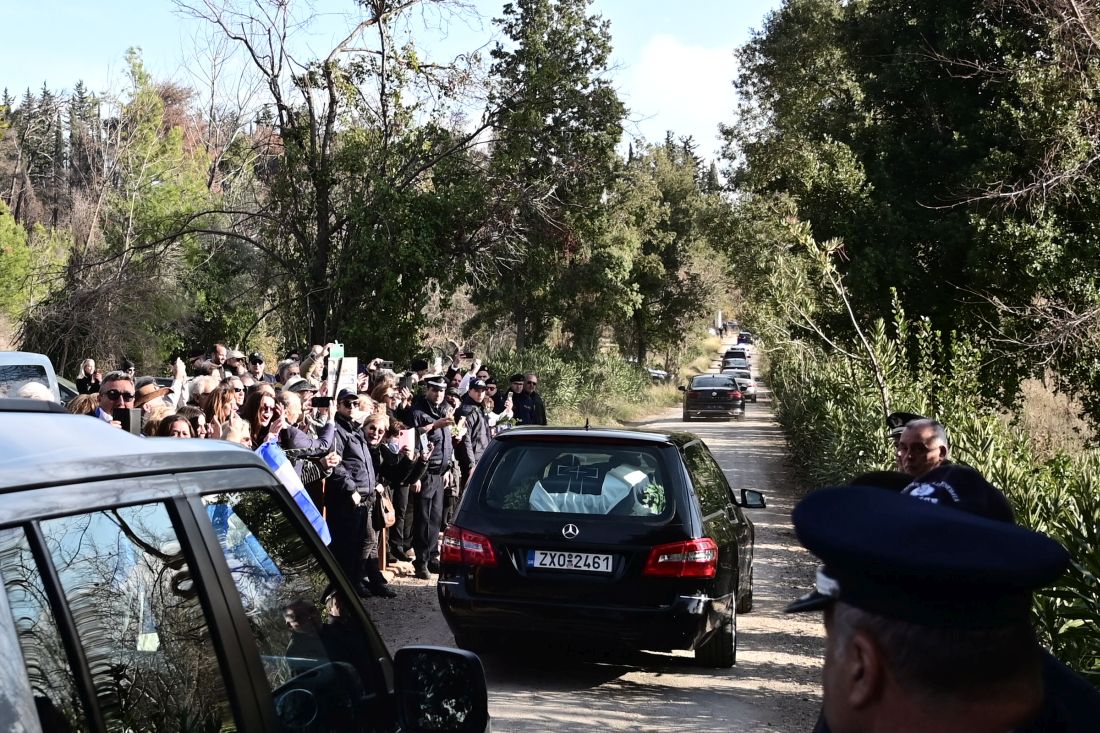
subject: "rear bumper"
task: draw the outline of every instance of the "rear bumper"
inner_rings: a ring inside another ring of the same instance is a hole
[[[703,409],[688,407],[683,408],[684,414],[693,417],[735,417],[743,414],[744,408],[741,406],[732,406],[728,408],[718,409]]]
[[[489,599],[469,596],[463,580],[448,576],[445,569],[437,587],[440,607],[452,632],[475,631],[537,639],[559,637],[601,645],[613,645],[627,648],[655,650],[692,649],[722,623],[727,616],[733,597],[712,598],[700,593],[694,596],[679,596],[668,606],[650,608],[572,603],[544,600]]]

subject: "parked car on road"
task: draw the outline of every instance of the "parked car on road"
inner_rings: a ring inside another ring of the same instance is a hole
[[[724,358],[722,361],[722,370],[729,369],[750,369],[750,363],[747,359],[741,358]]]
[[[757,388],[754,380],[751,375],[751,371],[747,369],[735,368],[721,369],[721,374],[733,377],[746,400],[755,403],[757,402]]]
[[[513,648],[531,640],[577,643],[585,647],[658,650],[693,649],[697,660],[706,666],[729,667],[736,662],[736,615],[751,610],[754,527],[741,510],[765,506],[761,493],[743,489],[737,497],[704,442],[693,434],[597,429],[531,427],[511,430],[497,436],[479,462],[443,541],[438,592],[440,606],[459,646],[476,651],[496,645]]]
[[[723,359],[738,359],[751,360],[751,353],[743,347],[734,347],[726,350],[723,356]]]
[[[727,375],[703,374],[693,377],[689,385],[679,387],[684,393],[683,411],[682,416],[685,423],[696,417],[723,417],[727,419],[743,416],[745,404],[744,396],[734,379]]]
[[[752,333],[747,331],[740,331],[737,337],[737,345],[754,345],[754,338]]]
[[[408,646],[391,657],[354,591],[296,501],[256,453],[224,441],[135,437],[93,417],[67,414],[57,403],[3,398],[0,407],[0,551],[0,729],[60,731],[156,730],[273,731],[479,731],[488,731],[487,696],[481,662],[467,651]]]

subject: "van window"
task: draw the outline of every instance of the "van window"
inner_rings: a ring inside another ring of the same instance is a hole
[[[201,603],[166,507],[160,503],[126,507],[43,521],[40,525],[85,653],[98,705],[110,731],[161,730],[167,723],[171,728],[224,731],[236,729]]]
[[[45,369],[42,365],[32,364],[9,364],[0,366],[0,398],[16,397],[19,389],[28,382],[35,382],[48,388],[50,387],[49,378]]]
[[[384,729],[393,719],[383,662],[389,655],[374,629],[362,624],[348,599],[335,589],[330,573],[302,536],[311,531],[290,516],[287,505],[267,490],[254,490],[204,495],[204,503],[246,613],[273,695],[276,711],[288,729],[299,730],[300,701],[310,699],[324,723],[315,729],[339,732]]]
[[[0,570],[32,691],[43,731],[86,730],[89,726],[74,680],[61,638],[61,634],[48,601],[41,575],[32,556],[23,528],[0,529]]]

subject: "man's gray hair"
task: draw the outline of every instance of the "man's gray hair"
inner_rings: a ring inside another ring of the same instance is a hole
[[[905,425],[905,429],[915,429],[922,430],[928,428],[933,430],[935,438],[944,445],[950,448],[950,441],[945,426],[937,420],[925,418],[913,421]]]
[[[122,381],[127,381],[134,385],[134,378],[126,371],[117,370],[106,373],[101,380],[100,393],[106,392],[106,385],[111,382]]]

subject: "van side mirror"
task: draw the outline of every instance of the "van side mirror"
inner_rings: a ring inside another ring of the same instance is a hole
[[[767,507],[763,493],[755,490],[747,489],[742,488],[740,506],[747,509],[762,509]]]
[[[483,667],[477,655],[469,651],[424,645],[414,645],[400,648],[394,656],[395,690],[398,717],[402,730],[411,733],[484,733],[489,729],[487,690]]]
[[[679,391],[684,392],[686,391],[686,387],[683,385],[678,386],[678,388]]]

